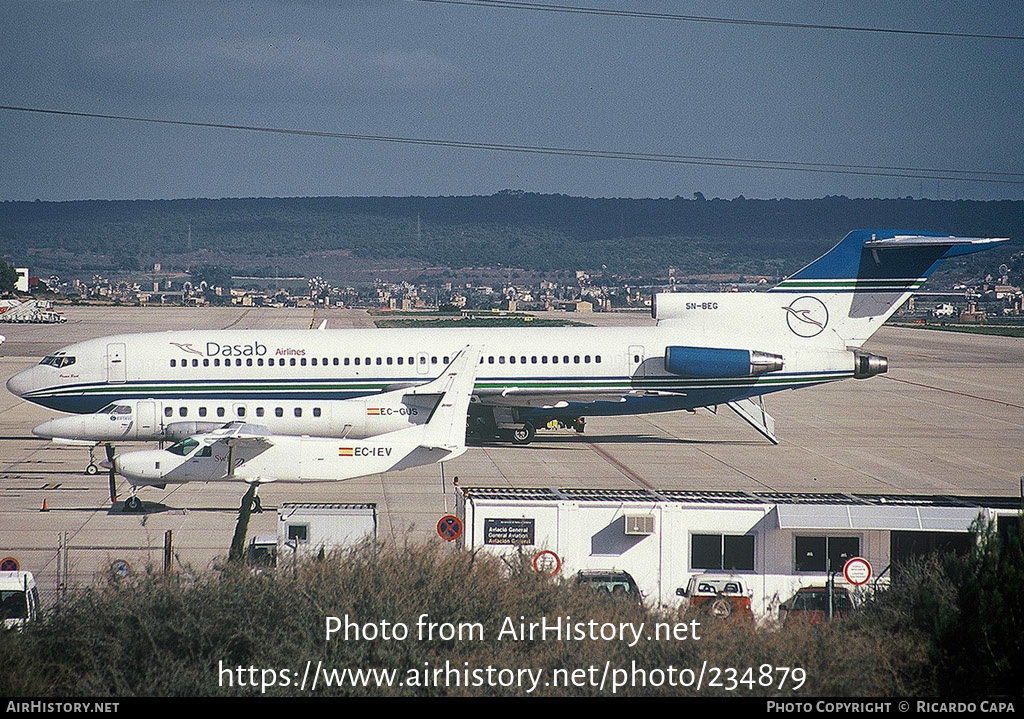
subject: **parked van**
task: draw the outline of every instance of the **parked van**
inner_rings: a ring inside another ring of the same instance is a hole
[[[4,619],[4,628],[18,628],[29,622],[37,619],[39,612],[39,601],[37,587],[32,573],[25,571],[2,571],[0,575],[0,610]]]

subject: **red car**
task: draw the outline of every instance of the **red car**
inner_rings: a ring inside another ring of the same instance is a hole
[[[818,624],[827,621],[828,603],[827,587],[822,586],[801,587],[795,595],[779,606],[780,619],[784,625],[789,623],[802,622],[809,624]],[[853,611],[854,605],[848,589],[844,587],[833,587],[833,618],[839,618]]]

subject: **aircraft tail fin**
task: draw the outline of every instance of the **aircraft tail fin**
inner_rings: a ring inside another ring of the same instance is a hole
[[[800,336],[811,337],[817,335],[826,325],[850,347],[859,347],[919,288],[942,260],[988,249],[1009,239],[947,236],[935,233],[919,233],[889,230],[854,230],[828,252],[769,291],[793,295],[793,299],[785,308],[790,329]]]
[[[431,382],[416,388],[415,394],[437,392],[443,395],[424,425],[420,445],[429,448],[439,448],[459,452],[465,450],[466,419],[478,369],[481,350],[475,346],[467,346],[455,356],[444,373]]]

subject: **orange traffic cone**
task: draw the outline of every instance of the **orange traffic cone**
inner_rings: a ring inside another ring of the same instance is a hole
[[[44,498],[40,512],[47,512],[49,511],[47,502],[46,498]]]

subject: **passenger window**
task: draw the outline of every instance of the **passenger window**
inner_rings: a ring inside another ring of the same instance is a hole
[[[212,446],[207,445],[201,448],[195,455],[196,458],[207,457],[212,457]]]
[[[296,364],[296,360],[293,356],[293,358],[290,358],[289,362],[290,366],[295,366]]]
[[[436,364],[438,363],[438,359],[436,356],[432,356],[431,359],[431,364]]]
[[[361,361],[359,357],[356,357],[354,360],[355,365],[360,365]],[[346,359],[346,363],[347,365],[347,361]]]
[[[256,416],[262,418],[264,415],[264,409],[265,408],[259,407],[257,408],[256,409]]]
[[[175,366],[176,368],[176,361],[175,359],[171,359],[170,362],[170,367],[174,368]]]
[[[242,365],[242,359],[238,357],[235,361],[235,366],[237,367],[241,367]],[[249,361],[251,365],[251,358]]]
[[[164,408],[164,416],[167,417],[171,417],[173,412],[172,408],[169,406]]]
[[[313,408],[313,416],[316,417],[320,417],[321,415],[321,408],[317,407]]]
[[[579,364],[580,362],[580,356],[577,355],[573,357],[573,361],[575,364]]]
[[[198,409],[198,413],[200,417],[206,417],[207,415],[207,408],[205,407],[201,407]]]
[[[382,358],[378,357],[376,359],[376,365],[380,366],[382,363]]]
[[[210,362],[209,359],[203,359],[203,365],[204,367],[208,367],[210,366]]]
[[[275,416],[281,418],[279,417],[283,417],[283,408],[279,407],[275,408]]]
[[[188,413],[187,407],[179,407],[179,416],[182,417],[186,417]]]
[[[246,361],[246,366],[250,367],[253,366],[253,362],[252,358],[247,358]]]
[[[244,418],[246,414],[246,408],[243,406],[241,406],[236,408],[237,417]]]
[[[262,366],[264,365],[264,361],[262,358],[258,358],[257,361],[257,366],[263,367]]]
[[[393,358],[391,357],[387,357],[386,360],[386,364],[390,366],[391,365],[393,364]]]
[[[225,411],[224,407],[217,407],[216,412],[218,417],[224,417],[225,415]]]
[[[505,365],[505,357],[503,356],[499,356],[498,359],[498,363],[503,365],[504,363]]]
[[[297,419],[302,417],[302,410],[299,406],[294,409],[294,415]]]
[[[317,358],[312,358],[311,360],[311,364],[312,366],[316,366],[318,365],[318,361]]]
[[[558,356],[552,356],[552,362],[553,364],[557,364],[559,361]]]
[[[301,366],[305,366],[307,365],[307,361],[306,358],[301,358],[300,363]]]
[[[219,358],[215,358],[213,363],[215,367],[219,367],[220,365],[220,360]]]

